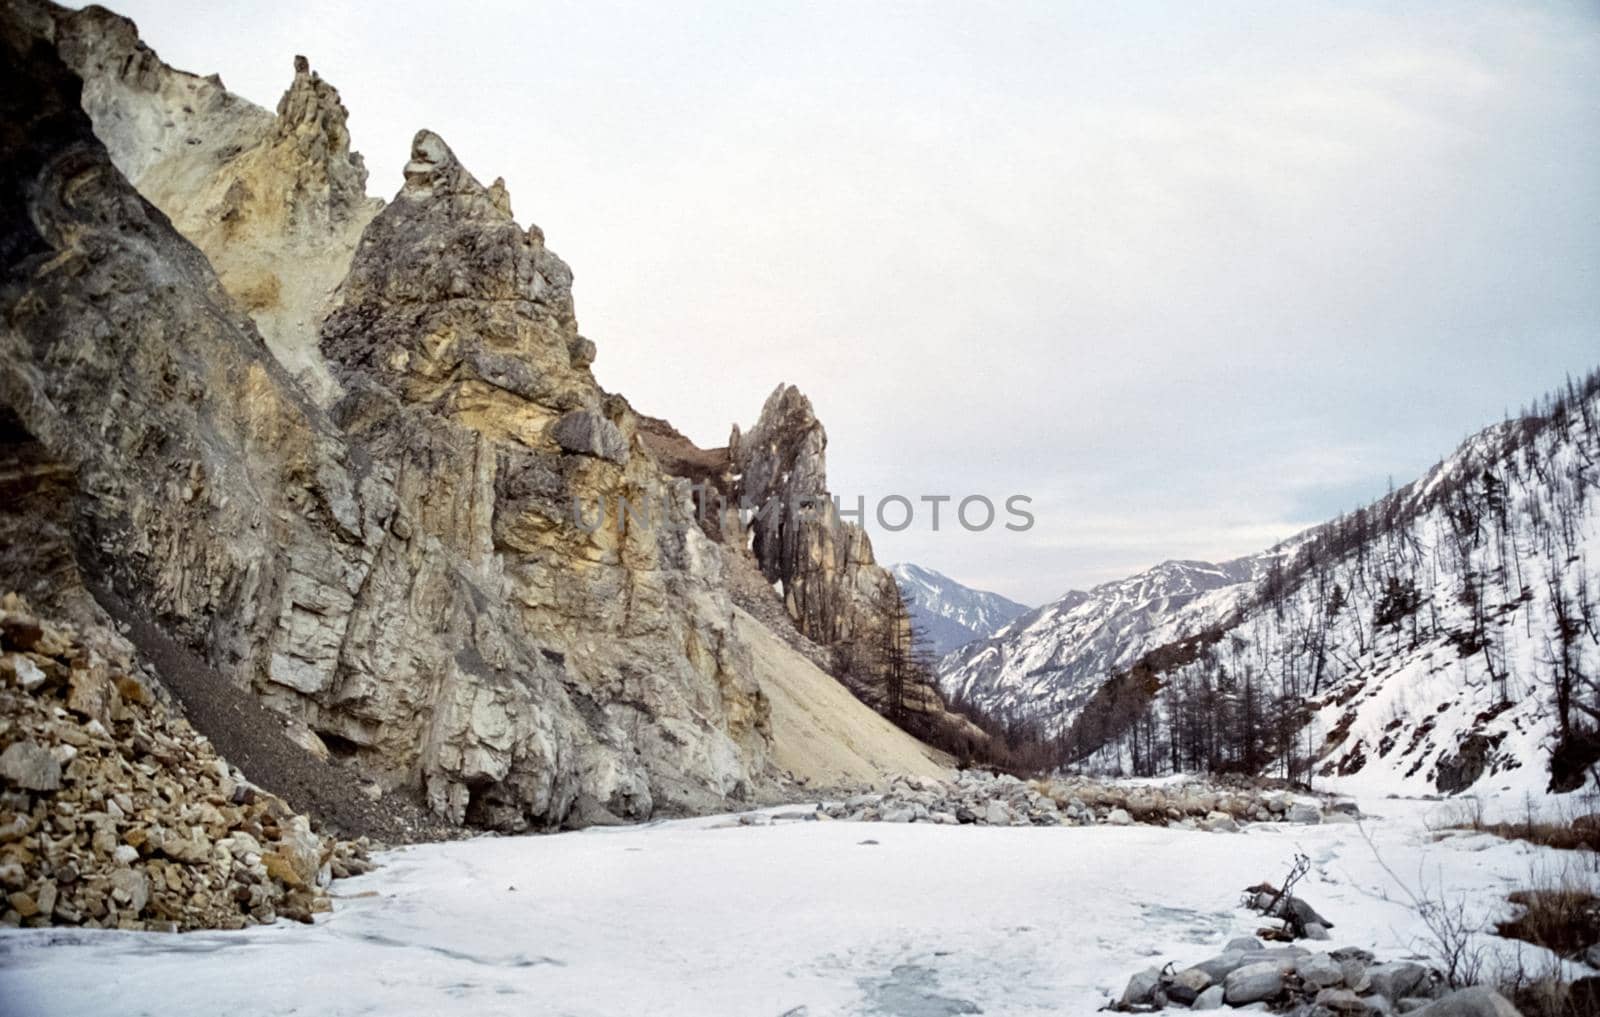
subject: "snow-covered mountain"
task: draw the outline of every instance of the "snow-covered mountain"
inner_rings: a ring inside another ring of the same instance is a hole
[[[1053,731],[1065,726],[1111,672],[1129,665],[1147,650],[1185,635],[1225,615],[1271,557],[1264,555],[1220,564],[1198,561],[1169,561],[1131,577],[1098,585],[1087,592],[1075,590],[1022,616],[993,637],[969,644],[946,656],[939,664],[939,685],[948,697],[971,705],[994,717],[1037,719]]]
[[[908,563],[893,565],[891,570],[910,609],[913,620],[926,634],[930,648],[940,657],[974,640],[994,635],[1012,620],[1028,611],[1027,607],[995,593],[970,588],[934,570]]]
[[[1537,409],[1480,432],[1415,483],[1256,556],[1219,566],[1177,562],[1046,605],[993,638],[953,654],[940,664],[946,693],[1040,725],[1042,735],[1060,739],[1062,759],[1148,773],[1176,769],[1229,769],[1341,778],[1375,790],[1450,791],[1469,786],[1576,787],[1600,756],[1600,373],[1546,398]]]

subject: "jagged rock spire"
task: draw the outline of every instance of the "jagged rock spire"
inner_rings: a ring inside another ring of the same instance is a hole
[[[295,78],[278,103],[274,144],[292,146],[302,171],[296,183],[296,191],[318,191],[325,188],[329,219],[340,219],[366,202],[367,171],[360,153],[352,152],[347,124],[348,114],[336,89],[312,70],[306,56],[297,55],[294,60]]]

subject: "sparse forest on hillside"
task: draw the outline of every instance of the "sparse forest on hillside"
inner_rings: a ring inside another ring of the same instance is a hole
[[[1425,776],[1443,790],[1465,785],[1484,773],[1548,761],[1552,788],[1580,785],[1600,756],[1600,578],[1596,552],[1596,488],[1600,475],[1600,371],[1571,381],[1530,408],[1474,437],[1425,477],[1275,548],[1266,571],[1242,604],[1182,640],[1157,647],[1105,681],[1070,725],[1053,734],[1032,718],[1013,718],[1006,735],[1013,752],[1037,766],[1081,766],[1146,775],[1178,771],[1263,773],[1296,780],[1353,774],[1386,757],[1402,777]],[[1536,759],[1521,759],[1508,740],[1533,740],[1544,750]]]

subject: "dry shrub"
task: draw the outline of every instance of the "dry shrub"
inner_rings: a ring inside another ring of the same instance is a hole
[[[1578,957],[1590,946],[1600,942],[1600,899],[1587,887],[1571,883],[1513,892],[1507,898],[1522,909],[1515,919],[1498,923],[1496,929],[1501,936],[1525,941],[1567,957]]]

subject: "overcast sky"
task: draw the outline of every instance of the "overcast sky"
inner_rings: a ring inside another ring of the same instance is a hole
[[[340,89],[376,195],[393,195],[415,129],[438,130],[481,180],[505,176],[519,222],[536,222],[574,270],[580,327],[599,346],[598,379],[704,444],[722,445],[733,420],[748,426],[777,382],[799,384],[828,428],[831,486],[843,494],[1031,495],[1037,523],[1030,532],[941,530],[871,531],[881,560],[912,560],[1032,604],[1172,558],[1247,554],[1414,477],[1474,430],[1600,359],[1600,4],[1064,4],[408,4],[113,2],[170,64],[220,75],[231,89],[270,107],[289,82],[296,52]]]

